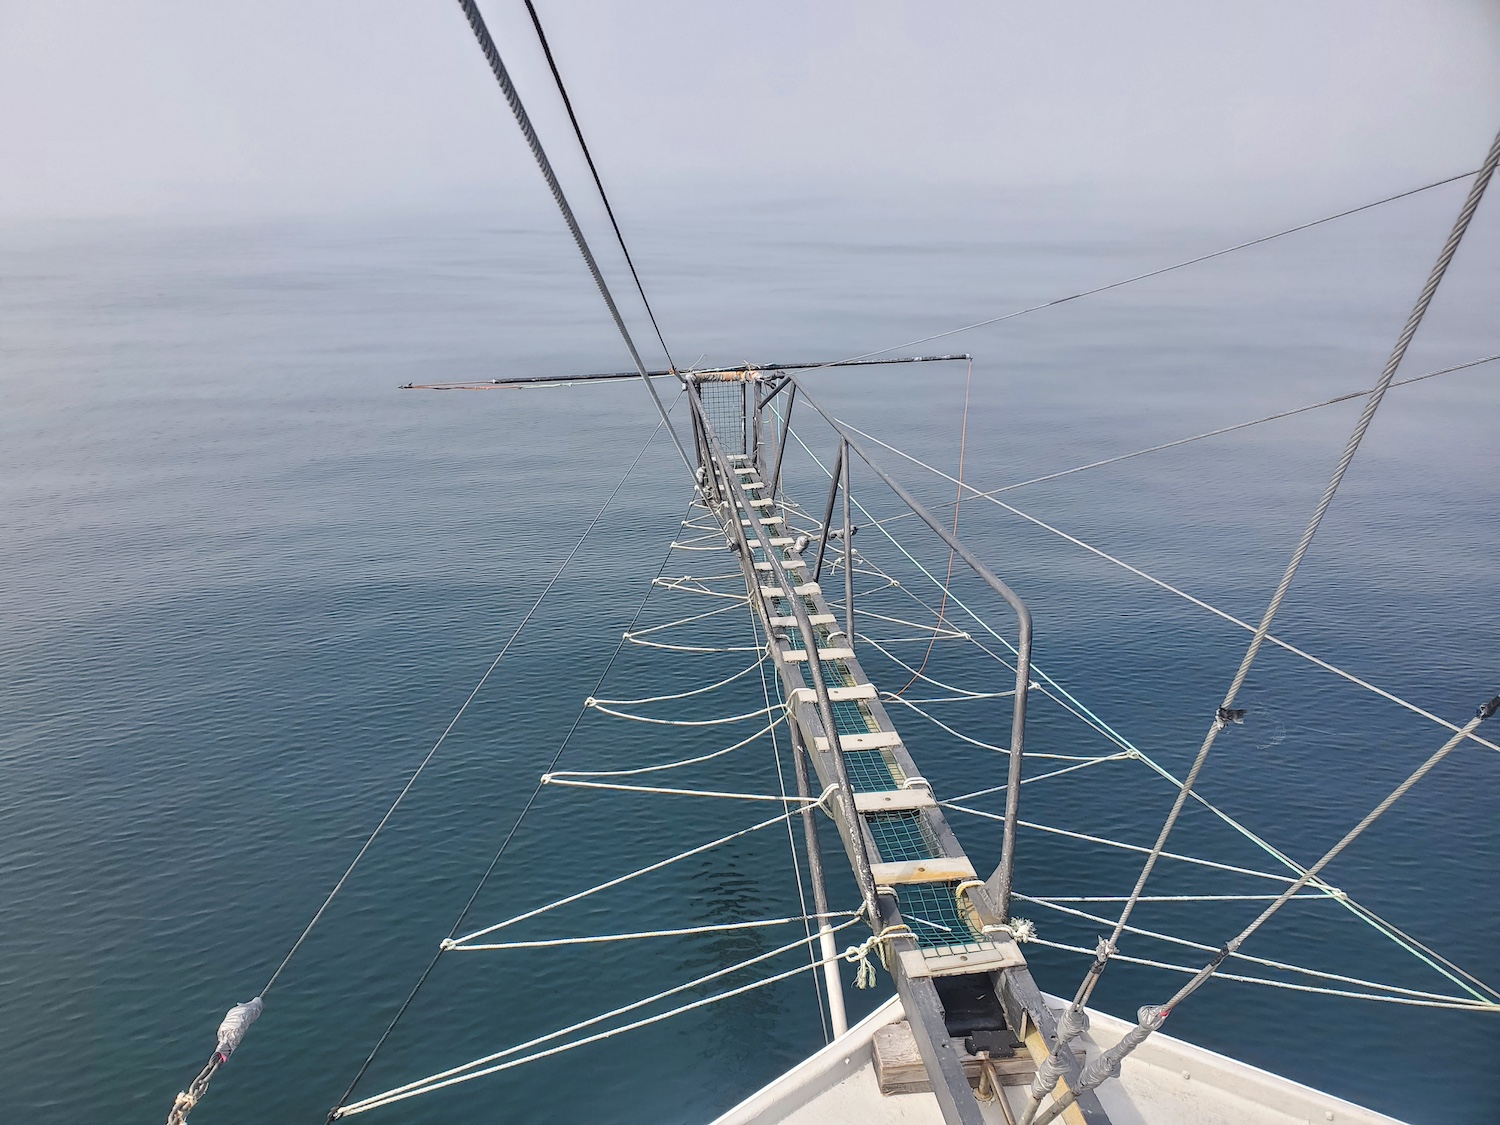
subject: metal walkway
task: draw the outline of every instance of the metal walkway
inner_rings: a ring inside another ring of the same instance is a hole
[[[827,603],[801,552],[816,546],[791,534],[751,454],[704,449],[725,458],[729,471],[704,472],[704,504],[717,513],[729,547],[740,554],[751,604],[761,617],[781,683],[796,752],[807,756],[825,793],[847,780],[849,799],[828,804],[868,903],[875,902],[877,932],[894,931],[881,953],[900,994],[946,1122],[974,1125],[983,1121],[955,1044],[957,997],[967,995],[968,1013],[981,1024],[988,1017],[1012,1031],[1038,1061],[1050,1051],[1056,1024],[1026,968],[1025,959],[954,833],[855,653],[852,641]],[[1091,1096],[1070,1116],[1075,1125],[1107,1123],[1108,1119]],[[821,707],[801,620],[811,626],[827,710]],[[823,714],[832,715],[835,737],[830,738]]]

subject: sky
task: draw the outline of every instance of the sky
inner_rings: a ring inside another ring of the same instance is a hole
[[[1064,188],[1173,202],[1230,190],[1302,192],[1320,200],[1357,201],[1475,167],[1500,121],[1500,0],[1255,0],[1251,2],[892,2],[888,0],[633,0],[536,0],[608,184],[632,201],[722,193],[743,197],[812,194],[847,197],[952,185],[998,191]],[[545,201],[537,174],[453,0],[0,0],[0,215],[11,219],[132,214],[300,214],[534,205]],[[520,0],[486,0],[481,6],[566,181],[581,174]]]

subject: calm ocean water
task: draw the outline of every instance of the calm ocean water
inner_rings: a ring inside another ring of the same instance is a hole
[[[37,1122],[157,1121],[207,1054],[223,1010],[254,995],[651,433],[649,402],[635,384],[516,393],[400,394],[400,383],[624,367],[586,276],[551,218],[486,216],[177,227],[119,223],[4,230],[0,268],[0,512],[0,902],[0,1118]],[[666,554],[688,497],[681,463],[661,436],[269,998],[267,1012],[192,1120],[321,1122],[449,929],[658,573],[724,573],[717,556]],[[921,349],[974,352],[965,477],[997,486],[1369,385],[1458,205],[1451,189],[1271,246]],[[1254,235],[1269,225],[1039,224],[1019,210],[846,209],[808,203],[640,218],[637,251],[680,362],[834,358],[898,342]],[[1391,392],[1275,632],[1456,722],[1495,691],[1496,368],[1483,367]],[[1242,617],[1257,618],[1358,410],[1351,403],[1007,494],[1006,500]],[[1243,632],[995,507],[965,504],[962,533],[1034,607],[1039,666],[1165,768],[1184,770],[1246,642]],[[823,1036],[807,975],[720,1006],[376,1113],[369,1121],[703,1122],[818,1046]],[[1416,1122],[1500,1120],[1496,1018],[1216,982],[1173,1017],[1170,1032]],[[1309,861],[1445,738],[1446,731],[1275,650],[1265,652],[1246,690],[1253,721],[1226,734],[1202,784],[1207,797],[1297,859]],[[444,959],[360,1087],[361,1095],[488,1053],[792,939],[785,930],[577,950],[457,955]],[[1355,899],[1483,979],[1500,980],[1494,925],[1500,867],[1499,754],[1462,748],[1329,873]],[[474,925],[493,922],[759,819],[763,806],[547,789],[472,908]],[[780,915],[798,910],[785,833],[771,830],[508,932],[540,938]],[[960,364],[815,374],[822,399],[857,424],[951,471],[956,464],[966,370]],[[1442,993],[1455,987],[1334,903],[1293,903],[1248,952]],[[1498,351],[1500,211],[1490,201],[1407,361],[1408,375]],[[1027,786],[1025,816],[1078,831],[1149,843],[1172,791],[1130,760]],[[1022,836],[1019,888],[1028,895],[1125,894],[1137,858],[1033,831]],[[729,734],[623,724],[590,714],[570,744],[562,768],[619,768],[728,745]],[[683,691],[744,667],[745,653],[685,654],[625,646],[599,694],[617,698]],[[1004,760],[897,714],[923,770],[945,796],[999,783]],[[1254,904],[1146,904],[1139,924],[1217,946]],[[861,600],[871,611],[919,619],[935,588],[872,532],[860,545],[902,584]],[[1177,850],[1269,871],[1274,861],[1199,809],[1173,839]],[[681,784],[775,792],[775,762],[764,742],[677,778]],[[1049,700],[1037,700],[1028,745],[1040,753],[1102,753],[1110,745]],[[1178,976],[1120,965],[1098,995],[1116,1013],[1162,999]],[[1008,674],[967,647],[940,643],[928,668],[940,680],[982,690]],[[1264,893],[1270,883],[1177,865],[1152,886],[1161,893]],[[753,675],[675,713],[727,716],[763,705]],[[1034,907],[1042,937],[1091,946],[1098,924]],[[1002,742],[1008,713],[986,704],[949,709],[948,722]],[[1038,948],[1033,963],[1044,988],[1071,991],[1082,959]],[[982,867],[997,857],[997,826],[954,814],[955,828]],[[700,602],[656,591],[638,613],[647,625],[702,611]],[[744,618],[723,614],[695,635],[727,647],[753,643]],[[933,503],[952,488],[891,456],[888,465]],[[825,486],[805,459],[788,469],[794,494],[816,506]],[[908,627],[871,620],[871,635],[920,660]],[[1137,938],[1127,953],[1193,964],[1201,954]],[[947,562],[908,522],[891,526],[925,566]],[[1003,610],[960,579],[954,589],[1003,633]],[[877,515],[895,506],[856,472],[856,489]],[[886,687],[906,678],[873,651],[866,665]]]

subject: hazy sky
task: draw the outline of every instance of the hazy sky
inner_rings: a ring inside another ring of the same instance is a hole
[[[717,175],[737,192],[853,194],[907,184],[1074,185],[1163,197],[1249,182],[1357,200],[1475,166],[1500,122],[1500,0],[1349,0],[1038,3],[654,0],[536,0],[607,178],[624,192],[707,191]],[[481,200],[534,202],[542,189],[455,2],[438,0],[0,0],[0,214],[13,216],[188,211],[270,212],[468,206]],[[565,173],[577,172],[520,0],[483,3],[499,43]]]

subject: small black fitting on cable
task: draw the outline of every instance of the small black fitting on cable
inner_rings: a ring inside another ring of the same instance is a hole
[[[1490,718],[1500,711],[1500,694],[1485,703],[1479,706],[1476,711],[1476,717],[1482,721]]]

